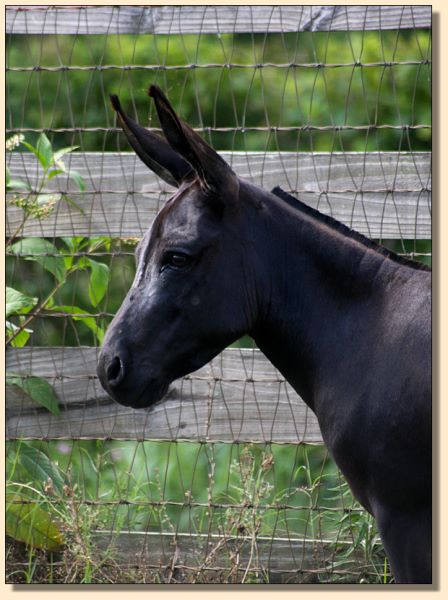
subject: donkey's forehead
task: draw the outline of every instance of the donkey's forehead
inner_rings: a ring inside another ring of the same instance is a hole
[[[196,238],[200,236],[206,235],[207,230],[214,230],[210,212],[204,204],[202,197],[203,193],[198,186],[193,185],[180,191],[171,198],[156,217],[151,233],[151,237],[154,242],[160,240],[177,238],[181,240],[183,238]]]
[[[164,208],[158,215],[160,233],[164,235],[176,229],[188,229],[196,224],[200,218],[203,212],[197,201],[197,193],[188,190],[183,194],[171,199]]]

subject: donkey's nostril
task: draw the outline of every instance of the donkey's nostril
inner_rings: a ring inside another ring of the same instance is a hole
[[[106,373],[108,382],[113,385],[117,385],[123,380],[124,376],[124,366],[120,358],[117,356],[112,359],[107,368]]]

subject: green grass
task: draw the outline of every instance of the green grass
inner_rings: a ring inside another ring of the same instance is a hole
[[[318,548],[325,541],[329,541],[334,564],[313,577],[322,582],[353,581],[378,582],[391,580],[387,570],[384,577],[384,556],[373,521],[354,501],[347,486],[322,445],[204,444],[180,442],[54,441],[32,443],[45,452],[68,481],[63,493],[59,493],[45,481],[34,481],[34,486],[42,495],[30,496],[34,501],[49,510],[61,527],[66,541],[56,570],[58,579],[88,583],[116,577],[123,582],[129,574],[114,554],[113,545],[102,554],[95,548],[93,532],[105,530],[181,534],[219,534],[222,539],[252,540],[255,547],[265,538],[279,538],[295,540],[315,540]],[[245,582],[270,580],[267,566],[255,555],[248,560],[246,576],[239,575]],[[36,564],[41,558],[35,550],[28,553],[28,566],[12,570],[8,577],[35,581]],[[30,474],[20,472],[20,442],[8,445],[8,465],[15,464],[14,481],[25,485]],[[210,569],[225,549],[223,542],[217,541],[214,548],[208,547],[203,563]],[[188,571],[185,576],[207,580],[208,572],[198,566],[196,575]],[[164,578],[164,573],[152,568],[146,576]],[[221,572],[221,577],[235,577],[230,568]]]

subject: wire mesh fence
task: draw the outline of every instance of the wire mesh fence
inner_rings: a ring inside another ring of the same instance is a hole
[[[242,339],[198,371],[172,384],[165,401],[148,413],[117,406],[100,387],[95,369],[99,346],[134,277],[134,249],[172,189],[145,168],[129,149],[110,108],[108,95],[115,92],[137,121],[156,130],[160,127],[145,92],[151,82],[165,89],[177,112],[221,153],[237,173],[268,189],[278,185],[308,204],[405,255],[431,263],[431,10],[429,6],[286,7],[279,6],[39,7],[11,6],[6,9],[7,177],[7,476],[8,580],[19,582],[390,582],[392,577],[372,520],[354,500],[324,446],[315,416],[248,338]]]

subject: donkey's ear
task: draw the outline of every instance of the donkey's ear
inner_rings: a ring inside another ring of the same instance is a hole
[[[186,123],[179,118],[161,89],[155,85],[151,85],[148,91],[149,96],[154,99],[160,122],[165,136],[172,148],[191,164],[198,175],[201,182],[211,189],[217,191],[235,187],[238,185],[236,176],[228,164]]]
[[[178,187],[182,181],[194,175],[191,165],[176,152],[172,148],[162,137],[142,127],[123,112],[119,99],[116,95],[111,95],[110,98],[112,105],[117,114],[118,120],[131,146],[142,161],[161,178],[171,185]]]

